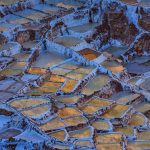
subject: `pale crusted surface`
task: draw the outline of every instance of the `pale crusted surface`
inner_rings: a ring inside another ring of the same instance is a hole
[[[150,145],[150,105],[149,100],[150,96],[149,89],[149,70],[150,60],[149,55],[150,51],[149,40],[149,2],[146,0],[141,0],[140,4],[135,0],[99,0],[87,1],[83,0],[79,2],[75,0],[45,0],[46,4],[36,0],[25,0],[18,3],[19,1],[1,0],[0,5],[4,4],[5,6],[0,6],[0,103],[0,145],[2,145],[2,149],[8,149],[6,145],[19,150],[43,149],[107,150],[134,150],[149,149]],[[139,7],[138,10],[136,5],[147,5],[147,7]]]

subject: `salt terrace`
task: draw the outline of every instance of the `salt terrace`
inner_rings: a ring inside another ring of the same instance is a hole
[[[6,150],[10,149],[23,150],[46,150],[48,149],[67,150],[146,150],[150,149],[150,25],[150,0],[65,0],[1,0],[0,3],[0,149]]]

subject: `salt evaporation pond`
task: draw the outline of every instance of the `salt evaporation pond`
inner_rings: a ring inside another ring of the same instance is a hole
[[[145,119],[143,115],[141,114],[133,114],[131,118],[129,120],[129,124],[127,125],[134,127],[140,126],[144,125],[145,121]]]
[[[39,42],[34,40],[32,41],[27,41],[23,43],[22,44],[23,49],[28,50],[32,49],[32,48],[36,47],[36,46],[38,43]]]
[[[104,50],[105,51],[115,56],[115,57],[119,57],[124,54],[127,50],[127,47],[125,46],[112,46]]]
[[[137,0],[120,0],[122,1],[129,4],[139,5],[144,6],[150,6],[150,1],[148,0],[140,0],[140,2]]]
[[[120,118],[122,114],[123,115],[129,108],[129,106],[118,104],[116,104],[116,105],[112,107],[112,108],[102,115],[103,117],[111,119],[114,118]]]
[[[107,68],[109,70],[113,72],[111,73],[118,74],[116,73],[121,73],[125,68],[120,64],[116,61],[109,61],[107,60],[103,62],[102,65],[103,66]]]
[[[115,133],[116,132],[129,136],[133,136],[134,135],[134,131],[132,127],[130,127],[126,126],[128,127],[120,127],[115,129]]]
[[[92,60],[97,58],[99,55],[100,57],[100,53],[91,49],[88,48],[78,51],[78,53],[88,60]]]
[[[142,77],[139,76],[134,76],[136,77],[132,77],[132,78],[128,80],[128,83],[132,85],[135,85],[137,81]]]
[[[15,25],[11,24],[7,22],[6,23],[4,19],[4,22],[2,18],[0,24],[0,32],[6,32],[11,28],[15,28]],[[9,16],[9,15],[8,14],[8,16]]]
[[[77,80],[70,79],[66,80],[66,81],[63,86],[62,85],[61,91],[65,93],[69,93],[73,91],[78,82]]]
[[[106,145],[110,148],[109,144],[115,143],[113,144],[115,144],[120,142],[122,137],[122,134],[118,133],[98,133],[100,134],[96,134],[95,139],[96,143],[107,144],[109,145]],[[114,148],[113,150],[115,150]]]
[[[13,13],[15,14],[15,15],[23,17],[28,19],[35,20],[39,20],[44,18],[48,16],[48,15],[34,10],[30,9],[26,9],[26,10]]]
[[[83,94],[89,95],[94,93],[94,92],[99,90],[110,81],[109,77],[105,75],[98,75],[96,76],[88,82],[86,86],[83,88],[82,93]]]
[[[139,104],[134,108],[139,112],[142,112],[143,113],[150,110],[150,103],[148,102],[144,102]]]
[[[69,36],[65,36],[61,37],[58,37],[54,39],[54,42],[65,47],[69,48],[77,45],[81,43],[83,41],[80,39],[75,37]]]
[[[139,149],[149,149],[150,145],[150,142],[148,141],[137,141],[133,142],[129,142],[127,146],[127,149],[133,150],[141,148]]]
[[[84,139],[88,138],[87,139],[92,137],[92,128],[91,127],[87,127],[82,129],[69,132],[70,137],[78,139],[81,139],[86,138]]]
[[[73,8],[79,6],[83,5],[81,4],[83,3],[73,0],[70,1],[66,0],[53,0],[49,1],[47,0],[46,1],[48,4],[52,4],[57,6],[66,8],[67,9]]]
[[[19,2],[21,0],[1,0],[0,3],[0,5],[9,5]]]
[[[88,23],[86,24],[72,27],[69,27],[69,30],[71,30],[75,32],[83,33],[93,29],[99,24],[96,23]]]
[[[0,133],[0,139],[9,139],[18,135],[21,134],[21,131],[18,129],[13,128],[15,129],[11,128],[10,128]]]
[[[49,100],[42,98],[23,98],[19,99],[15,99],[9,102],[9,103],[11,106],[16,108],[17,109],[21,109],[26,108],[37,105],[43,104],[49,102]]]
[[[16,94],[18,91],[19,90],[24,86],[24,83],[20,81],[21,82],[17,81],[16,81],[12,79],[4,79],[6,80],[1,80],[0,83],[0,101],[2,102],[6,101],[11,97],[15,95],[16,95]]]
[[[32,65],[32,67],[36,67],[45,68],[52,67],[52,66],[64,61],[68,58],[67,57],[58,53],[52,51],[50,52],[42,52],[36,60]]]
[[[47,5],[45,4],[38,4],[40,5],[36,5],[34,8],[34,10],[41,11],[45,13],[52,14],[53,14],[59,11],[61,9],[59,7]]]
[[[47,131],[56,129],[60,129],[65,128],[65,123],[59,118],[57,117],[50,120],[50,121],[38,127],[42,130],[45,131]]]
[[[136,63],[129,63],[125,64],[125,66],[126,67],[128,72],[134,74],[140,75],[149,71],[150,70],[150,66],[148,66],[141,64],[140,65]]]
[[[48,105],[44,105],[46,106],[41,106],[33,108],[29,110],[26,110],[22,111],[23,114],[29,117],[40,117],[40,116],[45,114],[45,113],[49,111],[49,109],[50,109]]]
[[[9,109],[4,109],[3,103],[0,112],[0,141],[6,146],[13,143],[16,149],[32,149],[30,146],[41,148],[47,144],[52,149],[96,149],[100,150],[107,149],[117,150],[126,149],[148,149],[150,146],[149,142],[150,138],[149,125],[149,104],[144,97],[149,91],[149,81],[148,74],[142,74],[149,69],[150,61],[148,56],[138,56],[135,54],[131,57],[126,57],[132,55],[134,50],[136,51],[139,46],[145,50],[145,45],[142,35],[147,37],[147,33],[136,32],[137,30],[145,32],[149,22],[149,18],[145,17],[147,11],[147,7],[142,9],[140,20],[141,22],[140,27],[137,23],[138,16],[131,9],[136,10],[137,6],[137,0],[121,0],[127,3],[135,5],[130,6],[118,1],[102,1],[102,5],[97,5],[97,1],[92,1],[91,6],[88,1],[84,6],[82,4],[87,2],[83,0],[78,1],[74,0],[46,0],[44,4],[36,0],[23,0],[20,4],[10,5],[19,1],[20,0],[1,0],[0,4],[9,5],[9,6],[4,8],[6,12],[1,11],[1,23],[0,28],[1,34],[7,37],[9,41],[14,40],[20,42],[22,48],[19,52],[15,48],[13,49],[19,53],[11,55],[10,59],[2,57],[0,59],[0,67],[6,64],[8,67],[0,72],[0,102],[5,102]],[[124,38],[118,34],[113,35],[118,38],[124,41],[108,40],[108,36],[114,33],[109,33],[108,25],[112,28],[111,32],[115,32],[116,25],[121,26],[117,21],[119,16],[123,19],[125,27],[130,35],[130,30],[135,29],[135,35]],[[132,38],[138,40],[127,47],[118,43],[129,42]],[[100,17],[104,14],[113,14],[108,17],[108,22],[102,21]],[[102,51],[98,51],[103,44],[107,46],[113,44]],[[123,58],[130,58],[125,69]],[[8,45],[0,48],[0,51],[12,48]],[[49,29],[46,35],[51,35],[48,40],[42,33]],[[149,3],[149,0],[141,0],[140,5]],[[90,13],[95,23],[90,23]],[[64,25],[68,26],[68,33],[65,29]],[[31,30],[36,34],[27,34]],[[125,89],[120,86],[125,84]],[[30,40],[35,37],[37,40]],[[43,43],[44,48],[40,49]],[[49,48],[45,49],[48,43]],[[102,96],[109,99],[100,98]],[[23,6],[26,2],[27,6]],[[102,34],[98,33],[102,30]],[[145,51],[144,55],[148,55]],[[63,55],[71,55],[69,57]]]
[[[48,133],[48,135],[56,138],[63,141],[66,139],[67,135],[67,134],[65,130],[60,130],[56,131]]]
[[[150,78],[146,78],[144,81],[144,82],[141,83],[140,87],[143,89],[150,91]]]
[[[94,121],[92,124],[92,125],[95,129],[99,131],[103,130],[108,131],[111,127],[109,122],[108,124],[108,121],[97,119],[99,120]]]
[[[128,91],[122,91],[117,93],[116,93],[113,95],[112,96],[110,99],[113,100],[117,101],[117,102],[122,104],[126,104],[133,101],[134,100],[140,96],[140,94],[134,93],[132,93]]]
[[[21,52],[23,53],[18,53],[13,56],[17,61],[19,61],[26,62],[29,57],[30,53],[28,52]]]
[[[54,96],[54,98],[65,104],[74,104],[78,102],[79,98],[81,98],[81,96],[77,95],[70,95],[66,96]]]
[[[5,16],[5,20],[8,20],[6,21],[12,25],[18,25],[25,24],[30,22],[30,19],[24,18],[23,17],[12,14],[8,14],[10,15]]]
[[[122,149],[121,144],[115,143],[106,143],[104,144],[100,143],[102,144],[97,144],[96,147],[98,150],[105,149],[103,150],[107,149],[116,150],[121,150]]]
[[[80,110],[84,112],[86,114],[92,114],[101,109],[103,109],[103,107],[107,107],[108,105],[112,104],[112,101],[108,101],[101,99],[97,97],[93,97],[89,100],[90,101],[84,104],[84,105],[80,107]]]
[[[132,59],[134,60],[131,60],[131,62],[141,64],[143,64],[149,61],[150,61],[150,60],[149,56],[136,56]]]

